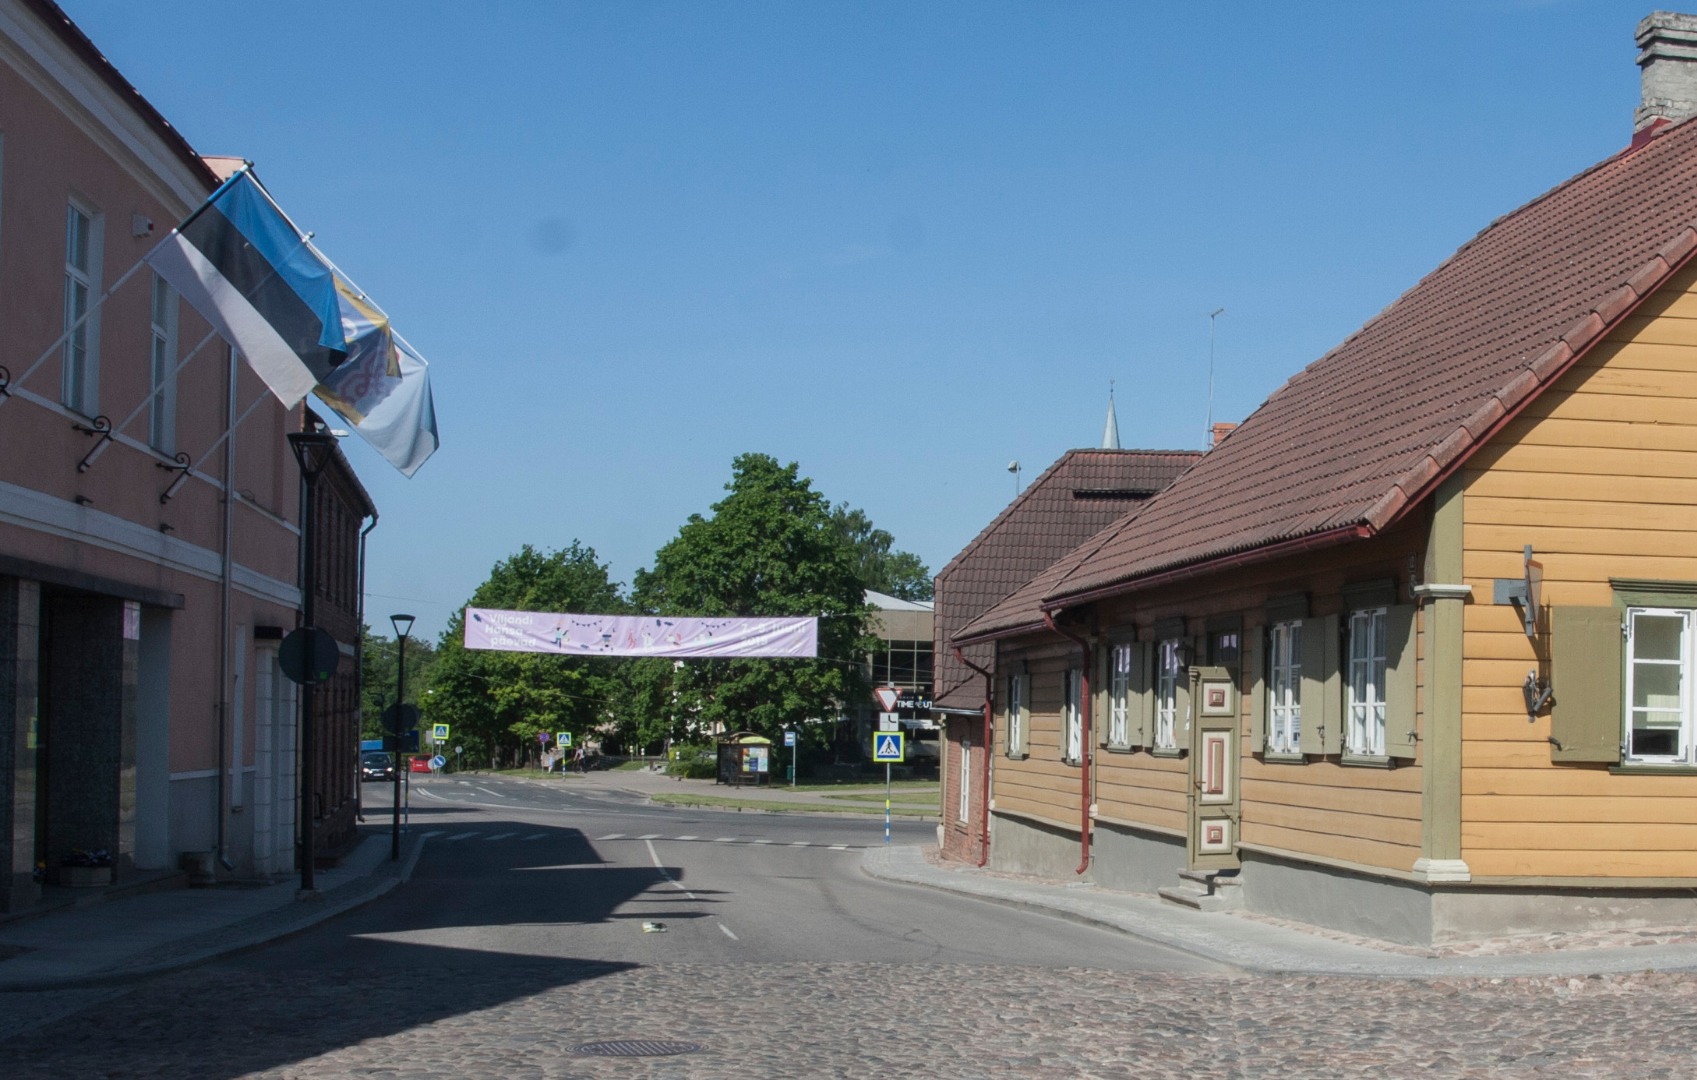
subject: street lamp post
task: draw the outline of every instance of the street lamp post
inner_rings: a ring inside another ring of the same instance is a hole
[[[303,603],[302,615],[304,628],[314,628],[316,579],[315,566],[315,507],[317,479],[329,462],[335,445],[335,437],[322,429],[289,433],[287,437],[300,468],[305,487],[302,515],[303,558],[302,579]],[[303,893],[315,892],[314,798],[315,790],[316,739],[313,684],[304,682],[301,689],[300,722],[300,888]]]
[[[412,614],[395,614],[390,617],[398,640],[397,694],[391,739],[393,766],[393,805],[391,861],[398,861],[400,853],[401,811],[401,729],[405,721],[405,651],[406,643],[415,619]]]

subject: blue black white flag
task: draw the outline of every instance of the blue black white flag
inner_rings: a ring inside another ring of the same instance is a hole
[[[336,269],[287,218],[248,168],[232,177],[148,255],[146,261],[235,346],[283,404],[291,408],[310,392],[337,413],[402,473],[411,476],[439,445],[427,363],[394,332],[387,316]]]

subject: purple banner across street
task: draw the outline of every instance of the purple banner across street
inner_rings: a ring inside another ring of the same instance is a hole
[[[817,656],[817,617],[734,618],[626,616],[508,611],[467,607],[464,615],[464,646],[470,649],[575,655],[638,656],[680,658],[812,658]]]

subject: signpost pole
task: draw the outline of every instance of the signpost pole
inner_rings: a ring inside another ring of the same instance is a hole
[[[796,787],[797,765],[797,744],[799,740],[792,735],[791,747],[792,751],[791,782],[792,790]]]
[[[884,836],[885,845],[889,845],[891,841],[891,779],[892,765],[886,760],[886,790]]]

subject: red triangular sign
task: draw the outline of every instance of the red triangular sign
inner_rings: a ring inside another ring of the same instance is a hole
[[[895,711],[899,697],[899,691],[893,687],[877,687],[875,691],[875,696],[882,710],[886,712]]]

